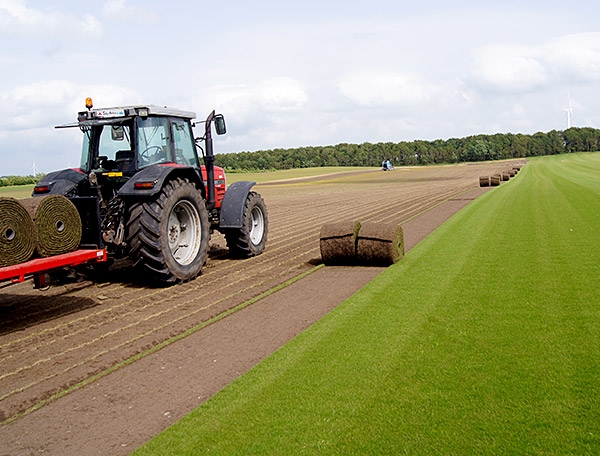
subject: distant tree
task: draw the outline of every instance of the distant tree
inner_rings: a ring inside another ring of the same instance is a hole
[[[464,156],[464,160],[470,162],[487,160],[489,157],[489,148],[487,143],[485,140],[478,138],[469,141],[465,148]]]

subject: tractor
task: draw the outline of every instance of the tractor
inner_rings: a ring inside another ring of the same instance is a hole
[[[226,134],[225,117],[212,111],[203,123],[204,133],[202,137],[193,137],[196,113],[154,105],[137,105],[100,109],[94,108],[92,100],[88,97],[85,110],[78,113],[77,122],[55,128],[78,128],[84,133],[80,167],[52,172],[40,180],[33,190],[33,197],[54,194],[64,195],[76,206],[82,221],[82,238],[80,248],[105,248],[110,260],[129,257],[144,276],[166,284],[181,283],[197,278],[207,260],[210,235],[216,230],[224,235],[230,255],[234,257],[248,258],[262,253],[267,242],[268,216],[264,199],[252,189],[256,182],[236,182],[226,188],[224,169],[214,165],[212,126],[218,135]],[[198,149],[202,157],[201,164]]]

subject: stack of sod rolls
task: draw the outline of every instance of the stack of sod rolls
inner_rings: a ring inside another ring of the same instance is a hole
[[[392,224],[370,222],[364,223],[353,221],[347,221],[323,225],[321,230],[320,239],[320,249],[323,262],[327,265],[351,265],[388,266],[397,262],[404,256],[404,239],[402,227]]]
[[[22,204],[27,210],[32,219],[36,229],[36,252],[41,257],[49,257],[74,251],[80,244],[82,233],[82,223],[78,211],[72,202],[62,195],[48,195],[48,196],[23,199]]]
[[[0,197],[0,267],[10,266],[28,261],[34,253],[36,245],[36,232],[34,224],[26,208],[17,199],[8,197]]]

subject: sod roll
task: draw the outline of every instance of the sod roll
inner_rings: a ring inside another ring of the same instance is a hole
[[[46,257],[67,253],[76,249],[80,244],[82,233],[82,223],[78,211],[71,201],[61,195],[49,195],[44,197],[36,197],[23,200],[23,204],[33,219],[36,229],[36,249],[39,256]]]
[[[480,187],[486,187],[490,185],[490,177],[488,176],[483,176],[479,178],[479,183]]]
[[[499,186],[501,182],[501,176],[497,174],[490,177],[490,185],[493,186]]]
[[[402,227],[394,224],[386,224],[370,222],[361,225],[357,240],[357,257],[360,264],[388,266],[397,262],[404,256],[404,239]]]
[[[35,250],[36,242],[36,236],[34,223],[27,210],[18,199],[7,197],[0,197],[0,267],[10,266],[28,261],[32,256]]]
[[[320,249],[323,262],[327,265],[336,265],[351,264],[356,261],[356,239],[361,226],[360,222],[356,221],[345,221],[322,225],[320,235]]]
[[[510,178],[510,174],[507,172],[503,172],[502,175],[502,180],[505,181],[509,181]]]

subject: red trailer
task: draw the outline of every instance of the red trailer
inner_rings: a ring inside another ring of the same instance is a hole
[[[22,263],[10,266],[0,268],[0,286],[4,286],[16,283],[22,282],[26,279],[33,277],[35,288],[45,288],[47,285],[47,274],[52,271],[58,269],[78,266],[86,264],[101,263],[107,261],[107,254],[106,249],[80,249],[72,252],[45,258],[38,258]]]

